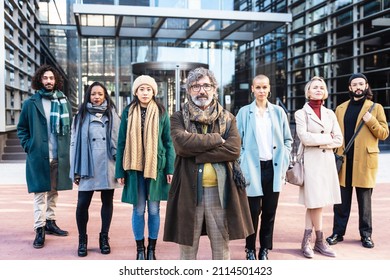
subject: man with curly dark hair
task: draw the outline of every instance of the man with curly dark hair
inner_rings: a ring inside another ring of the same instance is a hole
[[[26,176],[28,192],[34,194],[34,229],[36,233],[35,239],[33,243],[33,248],[43,248],[45,240],[45,233],[60,236],[67,236],[68,232],[59,228],[56,223],[56,206],[58,198],[58,191],[72,189],[72,182],[69,177],[69,158],[70,136],[71,112],[70,105],[64,93],[60,91],[63,81],[57,70],[53,66],[47,65],[42,65],[36,72],[32,80],[32,88],[37,92],[23,103],[22,111],[17,127],[17,134],[20,140],[22,146],[27,154],[26,167]]]

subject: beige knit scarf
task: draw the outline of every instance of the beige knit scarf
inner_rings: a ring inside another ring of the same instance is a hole
[[[131,170],[144,171],[144,178],[151,178],[155,180],[157,176],[157,151],[158,143],[159,121],[159,110],[157,105],[154,100],[151,100],[147,107],[144,125],[144,132],[142,140],[141,123],[141,111],[140,106],[136,104],[132,105],[129,109],[126,140],[123,161],[124,170]]]

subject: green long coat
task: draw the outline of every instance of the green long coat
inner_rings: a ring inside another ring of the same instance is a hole
[[[40,94],[36,93],[30,98],[24,101],[17,128],[17,134],[21,144],[27,154],[26,167],[26,179],[29,193],[46,192],[51,190],[49,151],[49,137],[47,129],[47,121],[42,103],[42,98]],[[69,190],[73,187],[72,182],[69,177],[69,173],[70,165],[69,160],[70,138],[70,133],[66,135],[58,135],[58,165],[57,190]],[[68,102],[69,112],[71,112],[70,106]]]
[[[157,175],[156,180],[150,179],[149,192],[148,200],[155,201],[160,201],[167,200],[170,186],[167,182],[167,174],[173,174],[175,154],[170,134],[170,120],[166,111],[159,119],[159,129],[157,153],[157,157],[158,161],[157,166]],[[118,138],[118,142],[116,158],[116,165],[115,178],[125,178],[125,185],[122,194],[122,202],[133,204],[137,205],[138,199],[138,182],[137,171],[132,170],[126,171],[123,168],[123,157],[126,141],[128,117],[129,105],[123,110],[121,121]]]
[[[389,129],[384,110],[381,104],[376,103],[372,113],[371,111],[372,117],[368,122],[364,124],[361,130],[357,136],[354,143],[354,156],[352,186],[363,188],[374,188],[376,183],[376,177],[378,169],[378,161],[379,149],[378,144],[379,140],[385,140],[389,134]],[[344,118],[348,105],[350,101],[346,101],[337,107],[335,113],[342,132],[344,135]],[[363,116],[369,109],[373,103],[372,101],[366,100],[358,116],[358,120],[356,124],[355,130]],[[346,167],[346,159],[339,174],[340,185],[345,187]],[[341,155],[346,147],[344,142],[342,147],[338,148],[337,153]]]

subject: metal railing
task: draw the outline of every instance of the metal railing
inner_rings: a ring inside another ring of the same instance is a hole
[[[290,121],[291,123],[291,115],[286,106],[283,102],[279,97],[276,97],[276,99],[275,104],[278,105],[283,108],[283,109],[287,115],[289,123]]]

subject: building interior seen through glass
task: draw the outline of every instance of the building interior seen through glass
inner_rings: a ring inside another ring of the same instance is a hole
[[[86,87],[94,81],[105,83],[120,111],[131,101],[131,83],[138,75],[149,73],[155,76],[161,86],[160,99],[171,113],[179,109],[185,95],[183,80],[189,69],[181,69],[179,75],[175,71],[176,65],[205,65],[215,73],[219,85],[218,98],[225,108],[236,114],[240,108],[253,100],[250,88],[251,81],[256,74],[264,74],[270,77],[272,93],[270,101],[283,107],[290,116],[305,103],[304,86],[313,75],[324,76],[330,94],[325,106],[333,109],[348,98],[348,78],[352,73],[361,72],[366,75],[374,94],[374,101],[384,105],[387,119],[390,119],[390,23],[390,5],[388,0],[367,0],[363,1],[341,0],[255,0],[197,0],[72,0],[26,1],[6,0],[4,6],[5,67],[5,93],[3,102],[6,106],[4,121],[0,126],[3,131],[15,128],[22,102],[32,93],[31,77],[41,63],[54,64],[59,68],[65,80],[65,92],[69,97],[75,111],[80,102]],[[134,67],[144,63],[158,63],[154,65],[172,65],[172,69],[165,68],[139,71],[134,71]],[[278,23],[274,18],[264,19],[276,14],[280,17],[289,15],[290,19]],[[141,8],[139,16],[131,13],[137,8]],[[241,18],[244,11],[249,16],[246,20]],[[256,20],[249,19],[254,13],[258,15]]]

